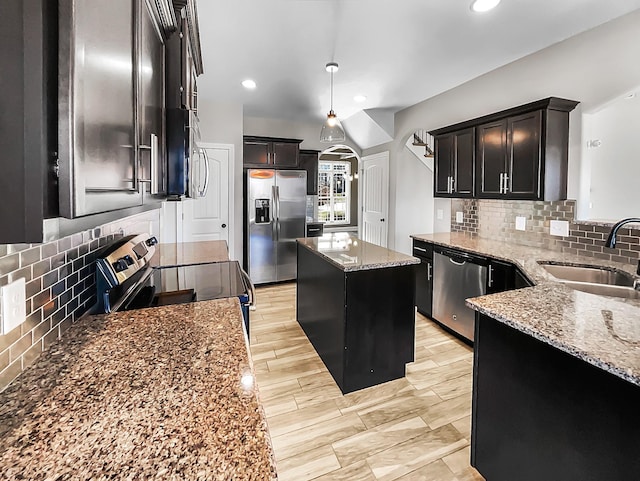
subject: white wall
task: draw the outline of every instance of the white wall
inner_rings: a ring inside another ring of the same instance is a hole
[[[395,206],[395,229],[390,232],[390,237],[394,237],[393,244],[395,250],[408,254],[412,253],[410,234],[433,233],[433,225],[434,202],[433,193],[433,172],[426,167],[409,149],[405,148],[400,154],[399,167],[396,174],[396,192],[412,192],[411,196],[400,195]]]
[[[638,188],[640,176],[640,148],[638,141],[640,134],[640,89],[634,98],[626,99],[622,97],[595,113],[585,115],[584,122],[585,142],[598,140],[602,144],[598,147],[586,148],[583,157],[590,167],[590,207],[587,218],[615,220],[623,218],[640,216],[640,189]]]
[[[226,104],[208,101],[200,96],[198,112],[200,121],[201,139],[203,143],[216,143],[233,144],[235,148],[234,169],[234,187],[233,210],[230,214],[229,228],[233,230],[234,243],[230,248],[233,258],[242,262],[243,231],[242,227],[243,217],[243,181],[242,177],[243,171],[242,165],[243,153],[243,107],[239,104]]]
[[[402,168],[401,155],[406,139],[417,129],[434,129],[551,96],[562,97],[583,102],[582,106],[571,114],[569,182],[569,196],[580,199],[580,164],[582,160],[581,119],[581,110],[587,112],[605,103],[640,84],[640,10],[636,11],[523,58],[397,113],[395,119],[395,133],[393,142],[364,151],[363,156],[383,150],[390,150],[390,176],[393,182],[397,182],[398,170]],[[390,201],[390,212],[397,212],[397,206],[406,204],[415,193],[392,185],[390,191],[394,192]],[[397,218],[390,223],[399,231],[412,231],[405,218]]]

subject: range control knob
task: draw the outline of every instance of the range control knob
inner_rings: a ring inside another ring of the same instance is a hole
[[[124,258],[122,258],[112,263],[112,265],[116,273],[118,273],[126,270],[129,266],[127,262]]]
[[[146,245],[149,246],[153,246],[159,243],[158,242],[157,237],[153,236],[151,237],[145,241]]]
[[[116,273],[121,272],[127,270],[129,266],[135,264],[133,259],[130,255],[126,255],[121,258],[117,260],[112,264]]]

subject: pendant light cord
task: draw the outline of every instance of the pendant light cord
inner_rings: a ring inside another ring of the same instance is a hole
[[[333,73],[334,75],[333,68],[330,73],[330,112],[333,112]]]

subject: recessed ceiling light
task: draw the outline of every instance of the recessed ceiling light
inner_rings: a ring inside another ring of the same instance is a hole
[[[367,97],[363,95],[357,95],[353,98],[355,102],[361,103],[366,101],[367,99]]]
[[[471,5],[471,9],[476,12],[485,12],[490,10],[496,7],[500,2],[500,0],[474,0]]]
[[[256,82],[250,79],[245,79],[247,80],[242,81],[242,85],[247,89],[248,89],[252,90],[256,88]]]

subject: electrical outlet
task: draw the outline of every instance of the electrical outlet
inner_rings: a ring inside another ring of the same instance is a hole
[[[568,221],[564,221],[550,220],[550,234],[554,236],[561,236],[565,237],[569,235],[569,225]]]
[[[443,209],[437,209],[437,211],[436,215],[438,220],[443,220],[444,216],[444,214]]]
[[[463,223],[463,212],[457,211],[456,214],[456,222],[459,223]]]
[[[19,278],[19,279],[7,285],[0,288],[0,293],[1,299],[0,303],[1,319],[1,330],[0,334],[4,335],[6,334],[24,322],[26,318],[26,301],[25,278]]]
[[[515,221],[515,229],[521,231],[525,231],[526,229],[526,217],[522,216],[516,216]]]

